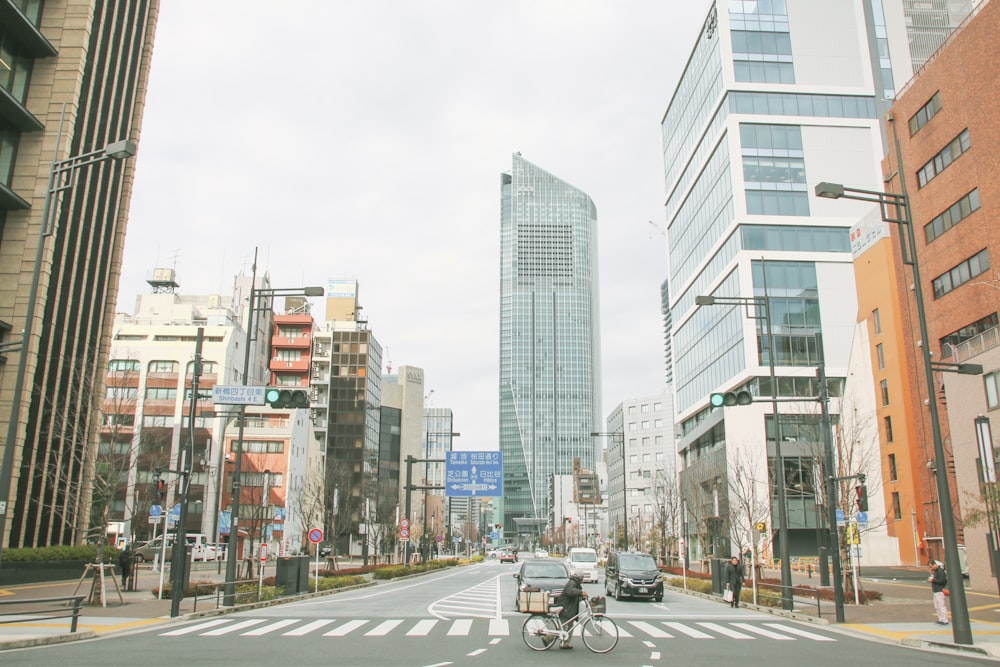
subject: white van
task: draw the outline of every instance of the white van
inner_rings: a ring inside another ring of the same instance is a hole
[[[186,533],[186,542],[192,547],[192,561],[207,561],[216,559],[217,555],[215,547],[209,544],[207,535],[198,533]],[[158,559],[161,553],[163,536],[160,536],[136,549],[134,556],[138,562],[151,561]],[[172,557],[174,534],[167,534],[165,560],[169,562]]]
[[[577,547],[573,547],[569,549],[567,557],[567,563],[572,575],[579,575],[584,582],[598,582],[598,558],[597,553],[593,548]]]

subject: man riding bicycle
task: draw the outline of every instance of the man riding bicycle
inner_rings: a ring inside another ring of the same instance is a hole
[[[559,618],[563,626],[568,632],[565,640],[560,642],[560,649],[571,649],[570,641],[572,636],[572,631],[568,624],[578,615],[580,599],[586,595],[582,587],[582,575],[574,574],[570,578],[560,594],[554,602],[552,606],[560,606]]]

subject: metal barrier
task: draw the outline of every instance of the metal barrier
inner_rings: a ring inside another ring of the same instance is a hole
[[[31,616],[42,615],[48,618],[71,618],[70,627],[70,633],[76,633],[80,612],[80,606],[84,596],[80,595],[74,596],[9,600],[0,600],[0,606],[14,606],[41,605],[45,606],[14,612],[8,612],[0,611],[0,623],[15,623],[33,619],[26,619],[22,616]],[[16,616],[19,618],[5,619],[6,616]],[[71,605],[70,609],[66,609],[67,604]]]
[[[815,603],[817,607],[817,617],[822,619],[822,614],[820,590],[806,587],[790,586],[793,598],[797,595],[801,598],[808,598],[815,597]],[[774,584],[758,581],[756,584],[759,595],[759,589],[764,588],[774,589],[777,593],[776,597],[780,599],[784,588],[781,584]]]

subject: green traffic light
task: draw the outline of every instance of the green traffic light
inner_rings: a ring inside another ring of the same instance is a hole
[[[713,393],[710,397],[710,402],[712,407],[723,407],[725,400],[725,395],[722,393]]]
[[[265,393],[265,399],[266,403],[271,404],[275,402],[279,399],[280,395],[280,390],[275,388],[268,388]]]

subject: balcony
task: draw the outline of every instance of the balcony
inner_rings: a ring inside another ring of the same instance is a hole
[[[272,371],[281,372],[298,372],[304,374],[308,373],[310,368],[310,362],[308,358],[304,358],[299,360],[284,360],[273,356],[270,361],[269,367]]]
[[[308,332],[304,332],[300,335],[292,336],[286,336],[274,335],[271,340],[272,344],[272,348],[310,349],[312,345],[312,336]]]

